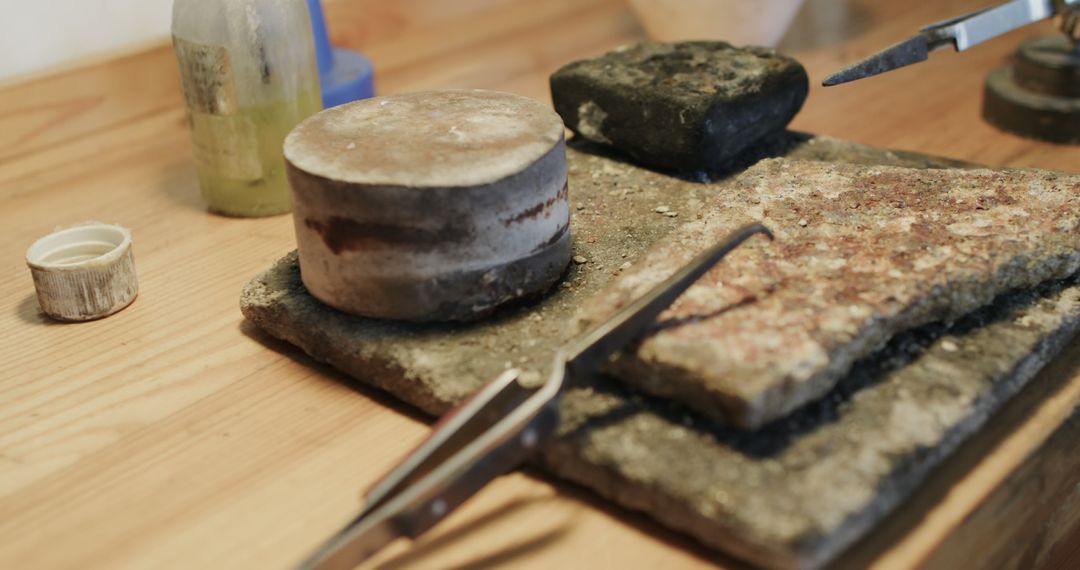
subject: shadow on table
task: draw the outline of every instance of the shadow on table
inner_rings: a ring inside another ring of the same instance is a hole
[[[55,325],[61,325],[65,323],[48,318],[40,309],[37,299],[36,294],[32,293],[26,296],[16,307],[15,313],[20,320],[28,324],[48,326]]]
[[[533,507],[541,505],[546,500],[537,498],[508,500],[500,505],[480,515],[453,525],[447,530],[437,534],[419,539],[406,551],[379,563],[376,567],[380,570],[395,570],[411,568],[427,559],[433,559],[457,542],[467,538],[471,534],[483,532],[485,528],[523,516]],[[573,520],[565,520],[552,524],[544,525],[525,540],[517,540],[507,546],[454,565],[458,569],[481,569],[511,563],[517,559],[554,544],[566,535],[573,526]]]
[[[680,534],[663,526],[645,514],[626,509],[600,496],[591,490],[575,483],[549,476],[531,466],[525,471],[531,476],[549,483],[558,490],[560,495],[579,501],[617,521],[633,528],[639,532],[708,564],[714,565],[721,570],[750,570],[754,567],[714,549],[710,549],[686,535]]]
[[[363,384],[326,364],[320,362],[310,357],[300,349],[286,342],[273,337],[245,318],[238,327],[241,333],[270,350],[295,361],[320,373],[319,380],[346,386],[361,395],[370,399],[387,408],[418,422],[430,424],[432,418],[389,394],[376,388]]]
[[[198,180],[193,162],[189,161],[173,162],[165,167],[158,184],[158,190],[176,204],[184,208],[206,213],[207,209],[206,203],[202,197]]]
[[[577,485],[546,476],[531,467],[524,470],[529,476],[552,485],[561,497],[578,501],[622,524],[628,525],[639,532],[708,564],[715,564],[728,570],[749,570],[749,566],[709,549],[690,539],[665,528],[644,515],[626,510]],[[543,504],[545,499],[512,499],[478,516],[456,523],[444,532],[439,533],[439,526],[435,526],[435,533],[429,538],[421,538],[405,551],[375,565],[378,570],[401,570],[435,560],[456,543],[499,524],[506,524],[519,518],[524,522],[529,521],[528,510]],[[514,561],[556,544],[574,529],[574,520],[568,519],[537,529],[527,540],[518,540],[504,548],[481,554],[471,560],[456,562],[452,567],[458,570],[476,570],[503,565],[512,565]],[[608,547],[618,546],[609,542]]]

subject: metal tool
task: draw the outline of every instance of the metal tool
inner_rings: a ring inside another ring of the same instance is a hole
[[[369,491],[365,498],[366,506],[360,515],[323,545],[298,567],[303,570],[344,570],[352,568],[398,537],[417,538],[494,478],[520,465],[558,427],[558,401],[564,390],[596,372],[613,354],[646,332],[665,309],[707,271],[753,235],[761,233],[772,239],[772,233],[761,224],[752,224],[739,229],[692,260],[689,264],[605,321],[570,342],[556,353],[551,375],[546,381],[529,383],[520,370],[509,369],[440,421],[431,435]]]
[[[832,86],[879,74],[926,60],[930,52],[947,47],[954,47],[956,51],[962,51],[1020,27],[1056,16],[1061,17],[1061,29],[1072,39],[1074,48],[1080,40],[1080,0],[1012,0],[1004,3],[931,25],[921,30],[919,34],[871,56],[844,69],[824,80],[823,85]]]

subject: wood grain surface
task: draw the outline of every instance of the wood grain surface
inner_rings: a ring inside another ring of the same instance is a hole
[[[295,245],[289,216],[249,220],[208,215],[197,188],[171,47],[162,46],[0,86],[0,349],[0,568],[286,568],[353,516],[363,490],[428,432],[427,420],[373,390],[364,389],[245,325],[236,305],[242,284]],[[1080,351],[1075,346],[992,422],[994,427],[962,449],[895,518],[839,564],[904,568],[924,563],[944,568],[960,559],[987,567],[1078,566],[1080,421]],[[547,75],[561,65],[644,37],[624,0],[399,0],[339,0],[326,5],[334,42],[364,51],[375,62],[380,93],[440,87],[481,87],[515,92],[548,101]],[[374,568],[588,567],[601,568],[736,565],[632,513],[609,507],[583,491],[518,473],[502,478],[416,544],[400,541],[366,566]],[[1050,31],[1048,23],[1019,31],[963,54],[943,53],[918,66],[852,85],[814,90],[793,127],[875,145],[937,154],[989,164],[1080,171],[1080,148],[1031,142],[996,131],[979,118],[982,82],[987,71],[1004,64],[1021,39]],[[130,308],[101,322],[54,324],[39,314],[23,254],[32,241],[56,227],[93,219],[131,227],[141,294]],[[979,7],[980,1],[809,0],[781,47],[804,61],[815,84],[839,67],[914,32],[920,25]]]

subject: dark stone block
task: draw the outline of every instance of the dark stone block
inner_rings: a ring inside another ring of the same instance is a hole
[[[646,42],[563,67],[550,78],[554,107],[569,128],[585,139],[617,148],[644,165],[662,170],[715,172],[722,170],[732,159],[764,138],[781,131],[799,111],[808,93],[808,76],[799,62],[765,47],[736,48],[724,42],[686,42],[670,44]]]

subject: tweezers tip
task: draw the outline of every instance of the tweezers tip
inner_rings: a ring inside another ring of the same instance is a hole
[[[746,239],[756,234],[763,234],[771,241],[775,239],[773,232],[761,222],[754,222],[745,226],[739,230],[737,230],[737,234],[744,236],[740,239]]]
[[[825,87],[829,87],[841,84],[847,82],[841,77],[841,73],[837,73],[829,77],[822,81],[821,85]]]

